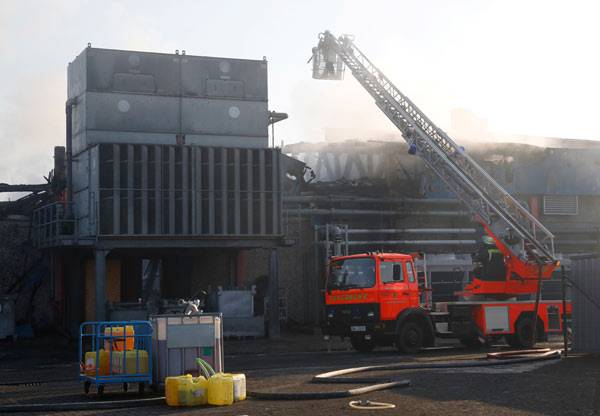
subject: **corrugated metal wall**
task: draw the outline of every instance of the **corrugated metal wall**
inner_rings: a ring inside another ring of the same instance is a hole
[[[245,60],[237,59],[87,48],[69,65],[68,78],[68,97],[77,99],[73,112],[73,151],[76,155],[95,143],[177,144],[185,134],[185,143],[195,145],[264,148],[268,145],[267,61],[261,60]]]
[[[573,311],[572,315],[573,335],[573,349],[582,352],[600,352],[600,309],[581,292],[584,292],[597,303],[600,304],[600,256],[592,257],[573,259],[571,269],[571,278],[580,290],[574,287],[572,289],[572,293]]]
[[[121,144],[100,144],[97,152],[89,152],[98,155],[99,163],[90,162],[90,169],[99,168],[98,189],[91,183],[90,192],[98,196],[97,218],[99,235],[199,235],[264,236],[281,234],[281,152],[277,149],[247,149],[215,147]],[[90,208],[94,217],[93,199]]]

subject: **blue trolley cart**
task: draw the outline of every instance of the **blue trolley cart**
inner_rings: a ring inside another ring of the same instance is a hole
[[[125,392],[129,383],[138,383],[140,393],[144,393],[146,384],[152,385],[152,335],[153,329],[151,323],[147,321],[102,321],[100,322],[85,322],[81,324],[79,341],[80,373],[80,378],[84,383],[84,392],[88,394],[92,384],[96,385],[98,394],[103,395],[105,384],[121,383]]]

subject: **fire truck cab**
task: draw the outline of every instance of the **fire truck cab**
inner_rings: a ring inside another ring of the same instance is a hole
[[[326,286],[326,322],[324,328],[324,334],[349,337],[353,347],[360,352],[369,352],[377,345],[390,345],[395,344],[400,351],[413,354],[425,346],[434,346],[435,333],[428,309],[420,305],[420,288],[412,255],[393,253],[366,253],[356,255],[332,257],[329,265]]]

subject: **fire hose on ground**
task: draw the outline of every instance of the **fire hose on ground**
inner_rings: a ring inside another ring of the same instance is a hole
[[[426,363],[402,363],[367,366],[338,370],[313,376],[312,383],[341,384],[351,384],[376,383],[363,387],[354,389],[326,392],[286,393],[282,392],[248,392],[248,396],[256,399],[267,400],[304,400],[327,399],[354,396],[370,392],[399,387],[406,387],[410,385],[410,380],[396,380],[392,378],[377,378],[339,377],[353,374],[374,371],[437,369],[468,368],[481,367],[502,366],[554,359],[558,359],[562,356],[560,350],[542,349],[544,350],[532,350],[520,351],[521,356],[512,359],[509,354],[514,352],[488,354],[488,358],[497,359],[493,361],[467,360],[458,362]]]
[[[449,362],[407,363],[384,364],[343,369],[319,374],[312,378],[311,383],[332,384],[369,384],[365,386],[352,389],[326,392],[269,392],[249,391],[246,396],[258,400],[315,400],[340,398],[356,396],[377,391],[410,386],[410,379],[396,379],[392,377],[347,377],[348,375],[373,371],[392,371],[432,369],[450,369],[505,366],[557,359],[561,359],[561,350],[539,349],[529,350],[489,353],[486,361],[478,360],[469,360]],[[80,402],[36,404],[26,404],[4,405],[0,406],[0,413],[70,411],[120,409],[159,405],[164,403],[165,397],[154,397],[150,398],[112,401]],[[21,385],[33,385],[38,382],[26,382]]]

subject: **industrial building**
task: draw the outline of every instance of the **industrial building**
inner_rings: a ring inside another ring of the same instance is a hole
[[[31,287],[44,286],[35,307],[46,312],[34,314],[23,296],[17,302],[17,322],[60,328],[75,335],[80,321],[140,317],[177,306],[177,300],[206,296],[206,308],[232,308],[229,322],[231,334],[264,336],[265,313],[269,313],[270,331],[301,326],[312,327],[320,322],[324,267],[328,255],[369,251],[418,251],[426,253],[436,301],[452,301],[472,268],[471,256],[482,234],[481,227],[420,159],[407,153],[408,147],[396,137],[379,140],[375,137],[290,144],[281,149],[269,145],[269,126],[286,116],[268,109],[267,61],[207,57],[100,49],[88,47],[68,65],[67,140],[55,150],[55,168],[48,184],[4,187],[3,191],[28,190],[33,194],[2,206],[2,223],[6,230],[5,253],[20,265],[3,277],[3,288],[16,293],[20,281],[32,281]],[[520,200],[558,236],[556,249],[566,265],[570,254],[591,252],[597,248],[600,226],[594,216],[600,199],[600,179],[594,167],[600,160],[600,149],[594,142],[554,139],[543,145],[467,142],[468,151],[504,187]],[[559,293],[554,281],[544,283],[544,296],[551,298]]]
[[[254,282],[245,281],[244,262],[248,250],[260,248],[267,250],[283,245],[281,217],[283,160],[280,150],[268,147],[268,125],[277,121],[277,114],[268,110],[267,81],[267,61],[189,56],[184,53],[166,54],[99,49],[88,47],[68,66],[67,134],[65,146],[56,148],[52,195],[34,207],[31,237],[36,248],[42,251],[52,283],[51,296],[56,307],[57,324],[74,334],[83,320],[103,320],[120,314],[129,318],[148,316],[147,303],[155,313],[162,308],[162,299],[190,299],[201,290],[249,286]],[[276,261],[277,251],[264,258],[267,271],[270,258]]]

